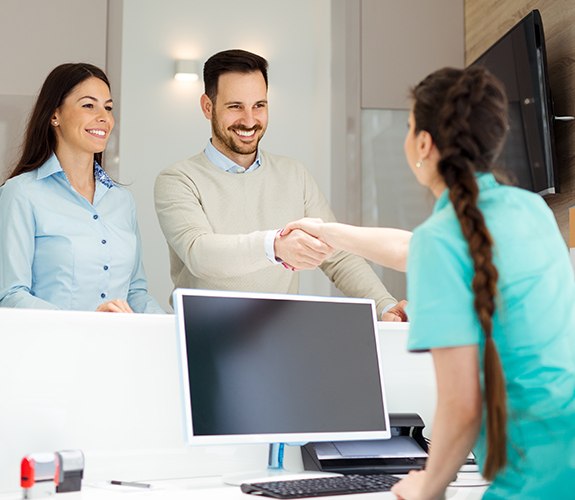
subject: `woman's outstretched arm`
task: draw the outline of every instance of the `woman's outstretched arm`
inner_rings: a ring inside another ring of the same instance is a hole
[[[320,219],[304,218],[286,225],[281,234],[285,235],[295,229],[300,229],[321,240],[333,248],[350,252],[365,258],[382,266],[405,272],[409,245],[413,233],[405,230],[389,228],[361,227],[331,222],[325,223]]]

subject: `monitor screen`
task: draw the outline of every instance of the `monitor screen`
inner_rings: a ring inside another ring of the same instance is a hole
[[[287,443],[301,443],[311,441],[362,439],[385,439],[390,437],[378,343],[375,305],[372,300],[178,289],[174,293],[174,304],[177,317],[186,432],[188,444]]]

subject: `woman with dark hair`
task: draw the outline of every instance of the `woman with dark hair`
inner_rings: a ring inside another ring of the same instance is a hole
[[[493,482],[483,498],[510,499],[572,498],[575,487],[575,281],[568,253],[551,211],[539,195],[498,183],[492,172],[507,131],[507,103],[502,84],[483,68],[473,67],[463,70],[446,68],[431,74],[413,89],[413,106],[404,147],[409,164],[419,183],[429,188],[437,199],[432,215],[408,237],[394,229],[353,227],[306,219],[287,225],[286,230],[302,228],[334,247],[352,251],[383,264],[402,269],[407,258],[409,349],[416,351],[431,350],[436,373],[438,394],[431,448],[425,471],[414,472],[392,488],[396,495],[407,500],[441,498],[473,446],[482,474]]]
[[[114,125],[109,81],[100,68],[84,63],[68,63],[56,67],[45,80],[28,123],[21,157],[6,183],[0,189],[0,306],[47,309],[93,310],[111,312],[164,312],[149,294],[141,259],[140,242],[133,198],[127,190],[113,182],[102,167],[102,155]]]

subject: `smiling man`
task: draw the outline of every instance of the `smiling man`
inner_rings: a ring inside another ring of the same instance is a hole
[[[298,271],[320,267],[341,292],[347,296],[373,298],[376,302],[378,313],[384,320],[399,321],[406,319],[402,303],[398,304],[364,260],[343,252],[335,252],[324,243],[298,229],[282,237],[281,230],[288,222],[305,217],[317,217],[329,221],[335,220],[326,200],[309,172],[298,161],[264,152],[258,147],[268,125],[268,91],[267,61],[258,55],[241,50],[227,50],[214,55],[207,60],[204,67],[205,92],[200,101],[202,111],[211,124],[212,136],[204,151],[161,172],[156,181],[155,190],[156,211],[170,250],[171,276],[175,287],[278,293],[298,293],[299,284]]]

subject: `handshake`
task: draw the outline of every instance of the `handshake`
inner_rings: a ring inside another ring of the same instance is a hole
[[[327,224],[318,218],[304,218],[297,221],[291,222],[285,226],[282,230],[277,232],[274,242],[274,251],[277,259],[280,259],[284,267],[293,271],[314,269],[320,265],[335,252],[335,248],[322,239],[322,228]]]
[[[276,235],[274,242],[275,255],[287,269],[295,270],[313,269],[320,265],[333,254],[335,250],[343,250],[363,257],[385,267],[405,272],[407,263],[407,256],[412,233],[404,230],[391,228],[375,228],[361,227],[332,222],[324,222],[320,219],[314,218],[304,218],[288,224],[280,231]],[[407,301],[402,301],[383,314],[382,321],[408,321],[404,309]]]

